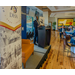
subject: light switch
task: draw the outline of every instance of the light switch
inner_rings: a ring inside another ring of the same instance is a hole
[[[24,30],[24,27],[22,27],[22,30]]]

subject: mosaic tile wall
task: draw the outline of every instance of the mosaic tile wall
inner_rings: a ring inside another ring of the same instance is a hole
[[[10,30],[6,28],[0,26],[0,69],[21,69],[22,67],[22,53],[21,40],[21,27],[15,31]]]

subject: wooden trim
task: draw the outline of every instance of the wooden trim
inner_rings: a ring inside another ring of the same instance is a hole
[[[57,18],[60,19],[75,19],[73,18]]]
[[[61,12],[70,12],[75,11],[75,10],[60,10],[58,11],[52,11],[52,13]]]
[[[54,6],[56,10],[58,9],[56,8],[58,7]]]

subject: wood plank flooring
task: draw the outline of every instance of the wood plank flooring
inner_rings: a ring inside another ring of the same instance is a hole
[[[57,31],[51,31],[51,42],[50,40],[51,49],[50,54],[49,52],[48,57],[44,64],[43,63],[43,67],[40,68],[43,69],[73,69],[74,67],[74,62],[70,60],[73,60],[66,56],[63,56],[63,40],[60,42],[59,32]],[[51,52],[52,52],[52,53],[51,54]],[[46,63],[47,64],[45,64],[45,63]],[[44,66],[45,65],[45,68]]]

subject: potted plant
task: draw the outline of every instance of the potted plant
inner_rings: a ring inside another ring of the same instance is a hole
[[[55,31],[55,28],[56,22],[53,22],[52,26],[54,31]]]

